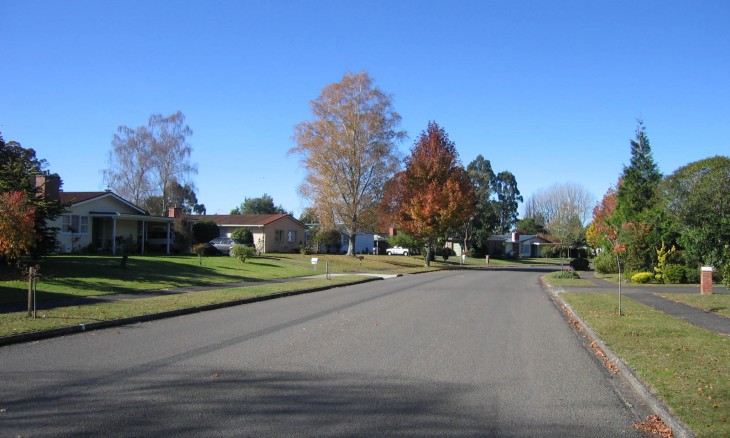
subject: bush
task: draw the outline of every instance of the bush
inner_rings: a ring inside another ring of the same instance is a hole
[[[701,275],[699,267],[689,268],[691,267],[685,267],[685,278],[687,283],[692,284],[699,284],[701,281]]]
[[[578,279],[581,277],[576,272],[568,270],[562,272],[553,274],[553,277],[557,279]]]
[[[685,270],[683,266],[675,264],[667,264],[664,269],[664,279],[666,283],[671,284],[679,284],[684,283],[685,279]]]
[[[570,267],[577,271],[585,271],[589,269],[590,263],[588,259],[584,258],[576,258],[570,261]]]
[[[618,273],[618,265],[615,254],[609,251],[603,251],[597,255],[594,259],[594,267],[596,272],[603,274],[611,274]]]
[[[194,223],[192,227],[193,237],[194,241],[198,243],[203,243],[208,242],[213,239],[220,236],[219,226],[213,222],[208,220],[205,220]]]
[[[245,244],[253,246],[254,240],[253,234],[250,230],[243,228],[239,228],[232,232],[231,237],[240,240]]]
[[[239,259],[243,263],[245,263],[246,259],[252,258],[256,255],[256,251],[254,247],[243,245],[234,245],[230,251],[230,256]]]
[[[646,284],[650,282],[654,278],[654,274],[653,274],[649,272],[640,272],[631,276],[631,281],[635,283]]]

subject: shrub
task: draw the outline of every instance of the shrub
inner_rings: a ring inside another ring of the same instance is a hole
[[[650,282],[654,277],[654,274],[653,274],[649,272],[640,272],[631,276],[631,281],[635,283],[645,284]]]
[[[570,261],[570,263],[571,268],[575,270],[585,271],[589,269],[590,263],[588,259],[584,258],[576,258]]]
[[[220,236],[219,226],[213,222],[208,220],[205,220],[194,223],[192,227],[194,241],[199,243],[203,243],[208,242],[213,239]]]
[[[608,251],[603,251],[597,255],[594,259],[594,267],[597,273],[608,274],[618,273],[618,264],[616,259],[616,255],[612,252]]]
[[[245,263],[246,259],[252,258],[256,255],[256,251],[253,247],[244,245],[235,245],[231,248],[230,253],[231,257],[234,257],[238,259],[243,263]]]
[[[685,271],[685,278],[687,283],[692,284],[699,284],[701,279],[701,275],[700,268],[698,267],[691,268],[686,266]]]
[[[253,246],[254,240],[253,234],[250,230],[243,228],[238,228],[232,232],[231,237],[240,240],[245,244]]]
[[[306,245],[301,244],[299,248],[299,253],[303,256],[309,255],[310,253],[310,248]]]
[[[665,266],[663,276],[666,283],[673,284],[682,284],[685,280],[685,270],[683,266],[675,264],[669,264]]]
[[[562,272],[553,274],[553,277],[557,279],[578,279],[581,277],[576,272],[568,270]]]

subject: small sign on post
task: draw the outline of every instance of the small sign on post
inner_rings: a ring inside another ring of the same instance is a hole
[[[311,264],[312,264],[314,269],[316,270],[318,262],[318,258],[317,257],[313,257],[312,259],[311,257]]]
[[[461,257],[461,262],[462,266],[464,264],[467,257],[466,254],[462,254]]]

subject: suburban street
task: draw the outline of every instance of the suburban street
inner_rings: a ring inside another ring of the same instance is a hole
[[[317,436],[592,437],[645,436],[631,427],[639,419],[614,388],[613,378],[587,351],[538,283],[539,268],[448,271],[407,276],[219,310],[0,348],[0,436]]]

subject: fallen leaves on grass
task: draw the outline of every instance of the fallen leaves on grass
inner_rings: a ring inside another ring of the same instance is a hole
[[[614,375],[618,374],[619,370],[617,365],[609,359],[598,343],[594,340],[590,345],[594,352],[601,360],[604,366]]]
[[[672,438],[673,436],[671,428],[664,423],[659,416],[655,415],[650,415],[652,416],[647,416],[645,422],[640,422],[634,423],[633,428],[655,435],[665,438]]]

